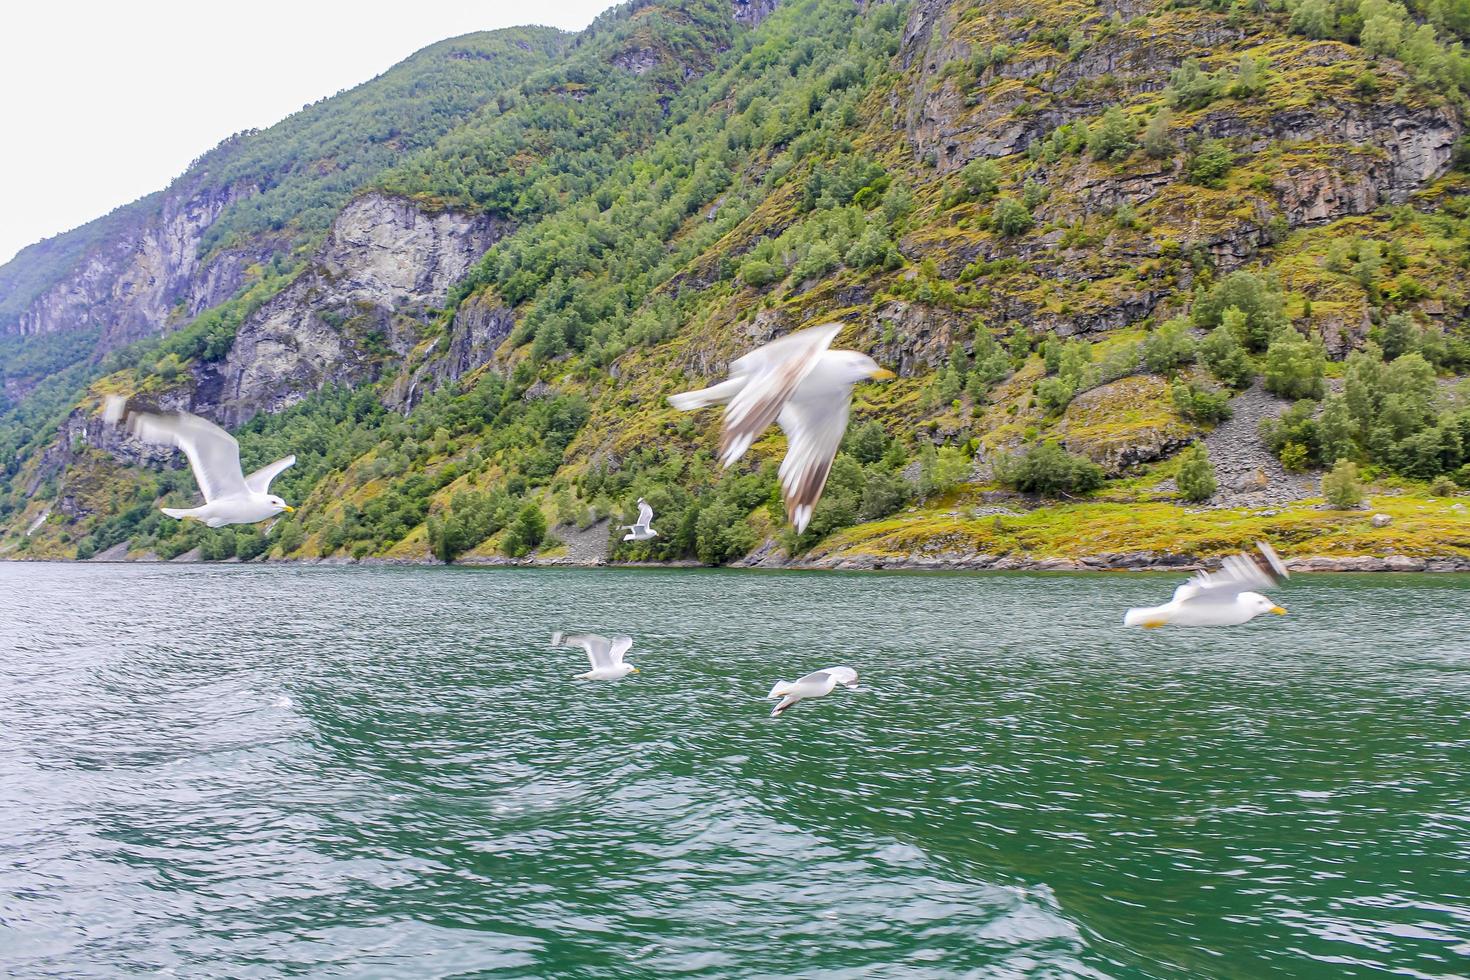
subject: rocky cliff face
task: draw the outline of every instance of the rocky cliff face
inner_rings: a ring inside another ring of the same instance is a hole
[[[757,26],[776,9],[778,0],[731,0],[731,6],[734,18],[738,22],[750,27]]]
[[[141,226],[100,245],[72,273],[34,300],[13,325],[13,332],[28,336],[100,329],[99,349],[108,350],[147,336],[158,334],[231,296],[242,285],[245,268],[271,254],[270,244],[218,253],[203,261],[198,252],[204,234],[228,206],[256,192],[252,186],[240,186],[223,191],[182,188],[168,191],[158,212]]]
[[[387,363],[396,363],[414,349],[452,284],[506,231],[503,221],[448,211],[430,212],[407,200],[371,192],[352,201],[338,217],[306,272],[242,324],[227,360],[201,375],[195,407],[229,425],[238,425],[261,411],[276,412],[328,384],[352,385],[377,377]],[[467,340],[466,359],[475,344]]]
[[[470,298],[458,308],[446,335],[434,338],[424,349],[408,359],[384,399],[388,407],[407,413],[426,395],[444,384],[457,379],[490,362],[515,325],[514,311],[483,293]]]

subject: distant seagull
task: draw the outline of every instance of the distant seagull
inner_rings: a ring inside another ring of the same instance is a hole
[[[633,638],[623,635],[610,638],[595,634],[565,635],[559,631],[553,633],[551,640],[552,646],[580,647],[587,652],[592,670],[575,676],[576,679],[599,680],[613,680],[622,678],[631,673],[639,673],[638,668],[623,661],[624,657],[633,644]]]
[[[654,511],[645,499],[640,497],[637,502],[639,510],[636,524],[619,526],[619,528],[631,532],[622,538],[623,541],[646,541],[658,536],[658,532],[650,526]]]
[[[839,683],[851,690],[857,688],[857,674],[853,668],[845,666],[834,666],[805,675],[794,682],[778,682],[768,695],[768,699],[781,699],[771,712],[772,717],[777,716],[803,699],[822,697],[832,692]]]
[[[107,400],[103,418],[114,425],[122,422],[130,435],[144,443],[171,446],[185,453],[206,503],[193,509],[160,508],[165,515],[178,519],[193,518],[212,528],[233,524],[252,524],[295,511],[279,497],[268,493],[269,484],[281,472],[296,462],[294,454],[276,461],[246,476],[242,473],[238,444],[234,437],[212,422],[186,412],[156,413],[134,411],[125,413],[126,399],[115,395]]]
[[[1221,570],[1213,573],[1200,572],[1176,590],[1171,601],[1161,606],[1130,609],[1125,616],[1124,625],[1155,628],[1170,624],[1185,626],[1219,626],[1243,624],[1264,613],[1285,614],[1286,610],[1253,589],[1268,588],[1279,584],[1289,577],[1289,573],[1268,542],[1257,541],[1258,554],[1243,553],[1225,558]]]
[[[730,364],[730,379],[705,389],[675,394],[668,399],[676,409],[689,410],[726,403],[721,437],[720,460],[726,468],[738,460],[773,421],[788,435],[788,450],[779,471],[788,516],[798,532],[805,531],[820,496],[847,425],[852,388],[865,379],[884,380],[895,376],[863,353],[827,349],[843,326],[835,323],[800,330],[748,353]]]

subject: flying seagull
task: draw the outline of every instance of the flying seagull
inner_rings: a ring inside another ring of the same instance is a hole
[[[242,472],[238,444],[234,437],[214,423],[187,412],[156,413],[136,411],[126,412],[126,398],[109,397],[103,418],[114,425],[121,422],[132,437],[144,443],[169,446],[184,451],[206,503],[202,506],[188,509],[160,507],[165,515],[179,519],[194,518],[213,528],[234,524],[252,524],[295,510],[283,500],[267,491],[271,481],[281,472],[296,462],[294,454],[273,462],[246,476]]]
[[[613,680],[622,678],[631,673],[639,673],[638,668],[624,661],[624,657],[633,644],[633,638],[623,635],[610,638],[595,634],[565,635],[558,631],[553,633],[551,640],[552,646],[580,647],[587,652],[592,669],[583,674],[575,675],[575,679],[598,680]]]
[[[777,716],[803,699],[821,697],[831,693],[839,683],[850,689],[857,689],[857,673],[853,668],[845,666],[834,666],[805,675],[794,682],[778,682],[768,695],[768,699],[781,699],[771,712],[772,717]]]
[[[1275,586],[1289,577],[1289,573],[1268,542],[1257,541],[1258,554],[1244,553],[1227,557],[1218,572],[1200,572],[1176,590],[1171,601],[1161,606],[1130,609],[1125,616],[1124,625],[1155,628],[1170,624],[1185,626],[1218,626],[1243,624],[1264,613],[1286,614],[1286,610],[1256,590]]]
[[[658,536],[658,532],[650,526],[654,511],[645,499],[640,497],[637,502],[639,511],[635,524],[619,526],[618,529],[627,530],[631,532],[623,537],[622,541],[646,541]]]
[[[852,388],[865,379],[884,380],[895,376],[863,353],[828,349],[843,325],[835,323],[805,329],[775,340],[732,362],[729,379],[711,387],[672,395],[668,401],[678,410],[692,410],[725,403],[719,459],[725,468],[736,462],[774,421],[788,437],[788,449],[779,471],[787,513],[798,532],[804,531],[811,519],[847,425]]]

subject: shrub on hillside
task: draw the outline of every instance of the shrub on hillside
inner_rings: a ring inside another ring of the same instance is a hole
[[[1152,330],[1141,344],[1141,354],[1145,367],[1151,372],[1161,374],[1169,372],[1195,359],[1197,346],[1190,332],[1190,322],[1183,318],[1174,318]]]
[[[1198,357],[1216,378],[1236,389],[1242,389],[1248,386],[1255,376],[1255,370],[1232,325],[1240,321],[1241,315],[1238,310],[1231,309],[1227,311],[1223,322],[1213,330],[1198,347]]]
[[[1356,465],[1349,460],[1339,459],[1328,473],[1324,474],[1321,483],[1321,493],[1333,508],[1341,510],[1354,508],[1360,504],[1363,494]]]
[[[1029,208],[1019,200],[1009,197],[1003,197],[996,201],[991,217],[991,227],[1003,236],[1010,237],[1022,234],[1032,227],[1033,219]]]
[[[1050,496],[1087,493],[1101,486],[1104,479],[1104,472],[1101,467],[1087,459],[1067,452],[1056,442],[1049,441],[1034,444],[1016,454],[997,460],[994,469],[997,480],[1003,485],[1021,492]]]
[[[1186,500],[1193,502],[1201,502],[1210,498],[1216,492],[1217,484],[1214,469],[1209,459],[1207,450],[1202,442],[1196,442],[1190,449],[1186,450],[1176,475],[1176,483],[1180,493]]]
[[[1216,391],[1197,385],[1180,382],[1175,384],[1171,390],[1173,404],[1181,416],[1189,420],[1207,424],[1225,420],[1231,416],[1228,393]]]
[[[1271,343],[1266,353],[1264,372],[1264,382],[1266,389],[1285,398],[1321,398],[1324,392],[1325,353],[1319,345],[1311,342],[1292,331],[1287,330],[1281,332]]]
[[[1284,301],[1279,291],[1270,283],[1247,270],[1237,270],[1221,280],[1207,291],[1197,296],[1191,310],[1191,318],[1196,325],[1205,328],[1213,328],[1225,324],[1227,311],[1234,309],[1242,316],[1230,320],[1228,324],[1236,334],[1237,340],[1253,351],[1262,351],[1279,329],[1288,325],[1284,312]]]

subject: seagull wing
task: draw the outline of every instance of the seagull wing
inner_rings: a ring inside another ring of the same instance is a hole
[[[207,503],[219,498],[245,494],[248,490],[239,461],[239,446],[234,437],[214,423],[195,415],[183,412],[167,413],[136,412],[129,415],[127,428],[132,436],[143,442],[174,447],[182,451],[189,460],[196,480]]]
[[[732,374],[748,375],[749,380],[730,400],[725,411],[721,436],[720,457],[722,465],[728,467],[741,457],[760,434],[774,422],[789,398],[811,371],[842,328],[842,324],[828,324],[800,331],[779,339],[739,359],[732,364]]]
[[[267,492],[272,481],[279,473],[292,466],[296,461],[295,455],[290,455],[267,465],[253,472],[245,477],[245,484],[253,492],[263,494]]]
[[[563,635],[560,640],[561,645],[568,646],[581,647],[588,655],[591,666],[595,669],[602,667],[609,666],[614,662],[610,654],[610,641],[606,637],[595,634]]]
[[[1258,554],[1242,553],[1225,558],[1220,569],[1214,572],[1200,572],[1176,590],[1173,598],[1177,601],[1233,601],[1240,593],[1265,589],[1279,584],[1290,575],[1268,543],[1260,541]]]
[[[647,527],[651,522],[653,515],[653,511],[650,505],[645,502],[639,505],[637,521],[637,526]]]
[[[612,638],[608,655],[608,665],[616,665],[622,663],[626,654],[632,646],[634,641],[630,636],[620,635]]]
[[[857,672],[853,668],[846,666],[834,666],[825,668],[823,672],[833,677],[837,683],[850,688],[857,685]]]
[[[799,533],[805,530],[824,488],[831,466],[848,424],[851,386],[844,384],[823,384],[819,375],[808,379],[782,407],[777,420],[788,439],[788,449],[779,471],[788,518]]]

